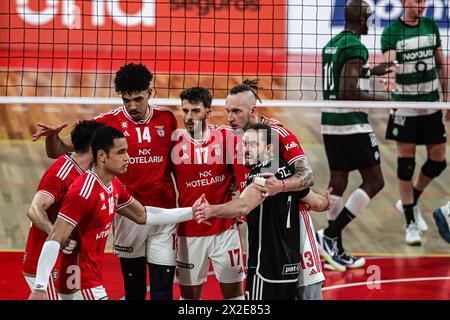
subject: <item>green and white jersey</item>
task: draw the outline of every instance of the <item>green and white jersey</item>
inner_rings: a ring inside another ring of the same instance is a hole
[[[396,59],[399,65],[396,69],[396,82],[399,87],[399,92],[391,94],[394,101],[411,101],[430,102],[439,101],[439,82],[435,59],[435,51],[437,47],[441,46],[441,40],[439,31],[434,21],[427,17],[422,17],[417,26],[410,26],[406,24],[400,19],[394,22],[388,27],[384,29],[381,39],[381,47],[383,53],[389,50],[396,50]],[[430,114],[438,111],[429,109],[421,110],[412,110],[398,109],[397,114],[403,116],[413,116]]]
[[[364,65],[361,71],[359,85],[361,90],[369,90],[370,69],[367,63],[369,54],[367,49],[357,36],[349,31],[343,31],[331,39],[322,50],[322,74],[323,96],[324,100],[340,100],[339,91],[342,68],[348,60],[358,58],[362,60]],[[367,108],[323,108],[321,120],[321,134],[344,135],[362,133],[368,133],[373,131],[368,120],[368,112]]]

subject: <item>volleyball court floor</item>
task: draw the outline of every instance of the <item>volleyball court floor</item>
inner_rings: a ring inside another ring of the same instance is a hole
[[[432,183],[422,196],[420,201],[423,214],[429,228],[420,247],[409,247],[404,244],[404,218],[395,210],[394,205],[398,198],[396,171],[396,154],[395,145],[383,139],[388,110],[374,110],[370,114],[370,119],[380,144],[382,168],[386,184],[384,189],[371,202],[363,214],[352,222],[344,232],[344,244],[350,253],[366,257],[367,263],[364,268],[343,272],[325,271],[326,280],[323,291],[324,299],[450,299],[450,246],[439,237],[432,216],[433,210],[450,200],[450,170],[448,169]],[[80,119],[88,119],[102,112],[111,110],[112,106],[73,106],[62,108],[50,105],[0,105],[0,287],[0,299],[27,299],[29,292],[21,272],[23,252],[29,225],[26,213],[42,174],[52,161],[46,157],[43,141],[33,143],[30,138],[36,127],[37,121],[57,124],[67,120],[71,124]],[[326,190],[329,172],[319,130],[320,120],[320,111],[313,108],[261,108],[261,113],[278,119],[297,136],[316,174],[316,190]],[[123,298],[122,279],[117,259],[107,252],[104,267],[104,281],[111,299]],[[221,299],[220,290],[212,274],[204,288],[204,299]],[[226,122],[226,111],[218,106],[213,111],[212,123],[220,124]],[[316,229],[326,227],[326,213],[313,213],[312,217]],[[351,173],[345,197],[361,183],[357,173]],[[417,150],[417,170],[426,158],[423,147]],[[181,111],[175,108],[178,121],[182,127]],[[179,297],[179,290],[175,285],[175,298]],[[62,135],[70,131],[68,127]],[[447,159],[450,154],[447,149]]]

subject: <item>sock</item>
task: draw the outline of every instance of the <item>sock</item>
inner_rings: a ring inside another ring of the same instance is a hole
[[[413,194],[414,200],[413,205],[417,205],[417,202],[423,191],[419,190],[414,187],[413,188]]]
[[[358,188],[351,194],[345,205],[346,208],[355,216],[357,216],[363,212],[363,211],[370,201],[370,197],[368,195],[363,189],[359,188]]]
[[[346,203],[344,209],[340,213],[335,222],[324,231],[324,234],[329,237],[335,238],[338,237],[347,224],[351,222],[354,218],[360,214],[368,204],[370,200],[370,198],[364,190],[359,188],[352,193]]]
[[[355,217],[345,206],[344,208],[331,226],[324,230],[324,235],[330,238],[337,238],[340,233],[346,225],[352,221]]]
[[[408,205],[403,204],[403,209],[405,216],[407,225],[408,225],[412,222],[416,222],[415,221],[413,210],[413,204],[406,204]]]
[[[339,232],[337,237],[337,241],[338,253],[339,255],[346,251],[345,250],[343,247],[342,242],[342,232]],[[328,220],[328,224],[329,226],[334,223],[334,220]]]

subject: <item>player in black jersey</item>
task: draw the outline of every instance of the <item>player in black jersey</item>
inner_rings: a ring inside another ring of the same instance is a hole
[[[321,195],[309,189],[297,192],[283,192],[264,198],[263,194],[267,191],[264,186],[266,177],[274,176],[278,179],[283,180],[294,174],[294,169],[281,158],[273,158],[273,135],[270,126],[260,123],[248,127],[243,138],[245,150],[245,163],[252,168],[246,187],[240,197],[222,205],[210,205],[206,200],[194,214],[195,218],[198,222],[214,217],[227,218],[247,215],[248,231],[247,275],[246,294],[249,300],[295,299],[297,282],[300,264],[299,229],[300,222],[298,213],[299,201],[303,201],[315,211],[325,211],[331,206],[330,190]]]

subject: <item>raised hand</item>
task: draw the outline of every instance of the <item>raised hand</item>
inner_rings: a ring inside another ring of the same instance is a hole
[[[35,132],[32,136],[32,141],[37,141],[40,137],[45,136],[51,136],[59,134],[59,132],[63,129],[68,126],[68,122],[64,122],[63,124],[56,126],[48,124],[41,123],[37,123],[37,126],[41,128]]]

